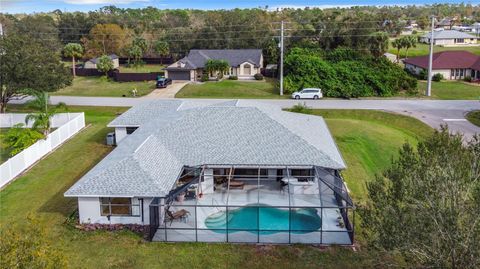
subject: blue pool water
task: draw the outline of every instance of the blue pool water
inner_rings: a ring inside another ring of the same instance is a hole
[[[319,229],[321,225],[321,218],[317,213],[317,209],[312,208],[292,209],[290,218],[288,209],[283,209],[267,207],[262,207],[262,205],[255,206],[251,206],[232,210],[229,210],[228,215],[223,211],[213,214],[206,218],[205,223],[206,227],[213,230],[218,233],[225,233],[228,221],[229,234],[240,230],[255,233],[260,229],[260,234],[270,234],[282,232],[288,232],[290,227],[292,233],[302,234],[315,231]],[[289,228],[289,217],[291,221],[291,225]]]

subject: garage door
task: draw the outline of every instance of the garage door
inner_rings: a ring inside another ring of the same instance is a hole
[[[190,71],[169,71],[168,73],[168,77],[173,80],[190,80]]]

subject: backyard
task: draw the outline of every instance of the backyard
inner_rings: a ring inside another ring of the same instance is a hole
[[[159,72],[163,72],[163,67],[164,69],[165,65],[155,64],[143,64],[145,65],[133,66],[128,67],[125,65],[120,65],[118,69],[119,69],[121,73],[140,73]]]
[[[19,227],[25,225],[27,215],[34,215],[38,220],[38,224],[43,227],[51,244],[65,255],[71,267],[76,268],[267,268],[275,267],[284,268],[317,268],[320,264],[325,268],[367,268],[398,263],[402,266],[407,265],[396,256],[368,248],[361,235],[361,227],[357,226],[357,242],[361,247],[356,253],[350,249],[333,247],[325,249],[309,246],[264,246],[229,244],[179,243],[146,243],[138,236],[130,232],[82,232],[65,223],[66,218],[77,208],[76,200],[64,198],[63,193],[76,181],[113,149],[104,144],[105,134],[110,131],[105,125],[127,108],[95,107],[78,107],[70,106],[71,111],[85,111],[88,127],[43,160],[0,192],[0,229],[7,227]],[[323,115],[346,161],[348,169],[343,173],[355,202],[360,203],[366,199],[365,182],[381,171],[389,164],[391,157],[396,156],[399,148],[406,141],[414,142],[427,136],[433,130],[418,120],[403,116],[383,112],[350,110],[313,110],[313,114]],[[10,112],[26,110],[22,107],[10,106]]]
[[[217,82],[208,82],[200,84],[189,84],[180,90],[175,96],[177,98],[250,98],[285,98],[287,96],[281,97],[275,87],[275,79],[267,79],[264,81],[248,81],[228,80],[224,80]]]
[[[424,56],[429,54],[429,45],[427,44],[421,43],[417,43],[415,48],[410,48],[408,51],[408,57]],[[434,52],[450,51],[455,50],[465,50],[477,55],[480,55],[480,46],[457,47],[447,47],[435,46],[434,48]],[[397,51],[394,47],[390,44],[388,52],[396,55]],[[405,58],[406,54],[405,48],[400,51],[400,58]]]
[[[117,82],[109,80],[104,77],[90,77],[86,76],[84,77],[76,77],[74,80],[72,85],[52,93],[51,95],[80,96],[99,96],[120,97],[124,96],[128,97],[132,97],[132,90],[137,88],[137,96],[141,96],[146,95],[155,89],[155,81],[139,82]]]

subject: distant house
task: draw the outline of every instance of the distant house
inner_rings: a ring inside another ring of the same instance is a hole
[[[96,57],[85,62],[84,64],[84,68],[87,69],[97,69],[97,65],[96,65],[100,57]],[[113,54],[107,56],[113,61],[113,64],[114,68],[118,68],[119,66],[119,58],[117,55]]]
[[[477,44],[477,37],[466,33],[454,30],[439,30],[433,32],[434,45],[449,46],[461,46],[466,45]],[[431,33],[427,33],[420,38],[420,42],[430,44],[431,37]]]
[[[454,19],[449,18],[445,18],[435,23],[435,25],[437,28],[441,28],[451,30],[454,25],[456,24],[456,20]]]
[[[464,79],[466,77],[470,77],[474,80],[480,79],[480,57],[467,51],[442,51],[444,52],[433,53],[432,71],[433,74],[441,73],[445,79],[450,80]],[[429,56],[421,56],[419,57],[413,57],[404,60],[405,68],[418,75],[422,70],[428,71]]]
[[[214,50],[204,50],[194,49],[189,52],[188,56],[185,57],[165,68],[165,76],[174,80],[182,80],[199,81],[204,72],[205,63],[210,59],[227,61],[231,68],[223,75],[228,76],[236,76],[240,79],[253,79],[254,75],[260,72],[263,65],[263,57],[261,49],[236,49]]]

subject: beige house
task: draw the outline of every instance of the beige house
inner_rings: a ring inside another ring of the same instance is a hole
[[[96,57],[85,62],[84,64],[84,68],[87,69],[97,69],[97,63],[100,57]],[[107,56],[112,60],[114,68],[114,69],[119,67],[119,58],[117,55],[113,54]]]
[[[439,31],[434,31],[433,35],[433,39],[434,45],[445,46],[454,46],[477,45],[477,37],[466,33],[454,30],[437,30]],[[431,37],[431,33],[427,33],[420,38],[420,42],[430,44]]]
[[[228,62],[230,66],[229,70],[223,74],[227,77],[230,76],[236,76],[240,79],[254,79],[254,75],[261,72],[261,68],[263,67],[263,57],[261,49],[233,49],[231,50],[191,50],[187,56],[172,64],[165,68],[165,77],[175,80],[180,80],[199,81],[204,73],[205,64],[209,59],[218,60],[224,60]]]

